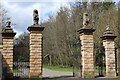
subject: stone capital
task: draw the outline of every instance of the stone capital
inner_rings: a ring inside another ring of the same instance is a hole
[[[40,25],[32,25],[28,27],[27,30],[30,31],[43,31],[45,27],[43,27]]]
[[[13,38],[16,34],[17,33],[11,32],[2,32],[2,37],[5,38]]]
[[[79,34],[83,33],[87,34],[91,34],[96,30],[92,28],[81,28],[78,30]]]
[[[101,37],[99,37],[103,40],[107,40],[108,39],[113,40],[118,36],[112,35],[104,35]]]
[[[101,38],[103,40],[113,40],[118,36],[115,36],[112,32],[109,27],[109,25],[107,25],[106,31],[105,31],[103,36],[99,38]]]

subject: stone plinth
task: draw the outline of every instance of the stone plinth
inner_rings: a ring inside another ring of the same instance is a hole
[[[93,32],[96,30],[94,29],[83,28],[79,30],[78,31],[80,35],[80,39],[82,47],[81,45],[81,48],[82,62],[82,77],[85,78],[89,78],[92,77],[90,78],[94,77],[94,62],[93,58],[94,60],[93,55],[93,44],[94,46],[93,41]]]
[[[28,30],[30,33],[30,68],[29,77],[41,77],[42,75],[42,32],[44,29],[44,27],[42,27],[39,25],[34,25],[29,27],[28,26]]]
[[[2,38],[3,44],[2,48],[3,46],[2,53],[3,59],[2,57],[3,63],[3,76],[7,75],[6,76],[6,78],[10,78],[11,77],[12,79],[13,75],[13,40],[16,33],[12,32],[7,31],[9,32],[5,31],[6,32],[2,32]],[[11,28],[11,30],[12,30],[12,29]]]
[[[115,57],[115,46],[114,39],[117,37],[113,35],[109,29],[110,28],[106,29],[106,30],[105,34],[101,37],[103,41],[103,45],[105,49],[105,54],[106,68],[106,77],[115,77],[116,75],[116,70]]]

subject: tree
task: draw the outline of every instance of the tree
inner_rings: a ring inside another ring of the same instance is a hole
[[[95,66],[99,66],[100,67],[103,63],[101,62],[104,57],[104,49],[101,43],[102,43],[102,40],[100,38],[103,34],[106,28],[106,25],[109,24],[111,29],[116,36],[118,31],[117,27],[118,18],[117,20],[118,14],[117,16],[118,12],[116,6],[114,3],[115,2],[95,2],[91,3],[83,2],[76,2],[76,3],[71,5],[70,9],[69,9],[65,7],[60,8],[60,9],[55,17],[50,17],[48,21],[44,23],[45,27],[45,29],[43,33],[43,49],[43,53],[45,57],[47,56],[48,60],[50,58],[47,63],[49,63],[53,65],[61,65],[62,67],[71,66],[72,66],[72,64],[71,60],[73,60],[78,64],[82,63],[80,61],[81,54],[80,53],[81,48],[80,50],[81,45],[80,44],[79,33],[77,32],[83,25],[82,26],[83,18],[82,20],[83,14],[84,12],[89,11],[90,23],[91,28],[95,28],[96,30],[94,33],[94,54]],[[72,57],[72,55],[76,55],[77,53],[78,58],[74,57]],[[115,41],[117,47],[117,44],[120,42]],[[44,62],[46,59],[46,58],[44,58]],[[101,58],[98,57],[101,55]],[[49,58],[48,56],[49,54]],[[80,68],[80,65],[79,66]]]
[[[2,34],[2,30],[5,26],[6,22],[7,21],[11,19],[7,16],[7,11],[1,3],[0,4],[0,45],[2,42],[2,37],[1,32]]]
[[[24,33],[22,34],[17,38],[14,39],[14,61],[29,61],[29,34],[28,33]]]

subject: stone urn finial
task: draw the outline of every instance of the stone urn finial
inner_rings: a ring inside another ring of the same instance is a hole
[[[6,25],[2,30],[2,32],[14,33],[12,32],[14,32],[12,28],[11,27],[11,23],[12,22],[8,21],[7,20]]]
[[[12,22],[8,21],[6,23],[6,28],[11,28],[11,23]]]
[[[38,11],[39,10],[35,9],[33,11],[33,25],[38,25],[39,20],[39,16]]]
[[[110,30],[110,28],[109,23],[106,27],[106,31],[109,30]]]
[[[107,23],[106,30],[104,33],[104,35],[113,35],[112,31],[110,29],[110,25],[108,24]]]
[[[99,38],[102,38],[103,40],[106,39],[115,39],[117,36],[114,35],[110,29],[110,25],[108,24],[106,27],[106,29],[102,37]]]

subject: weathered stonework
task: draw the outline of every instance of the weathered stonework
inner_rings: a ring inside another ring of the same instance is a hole
[[[3,49],[1,48],[3,48],[1,43],[0,46],[0,53],[1,51],[1,54]]]
[[[109,29],[110,28],[108,28],[103,36],[101,37],[103,41],[103,45],[105,49],[105,54],[106,68],[106,77],[115,77],[116,75],[116,70],[115,57],[115,46],[114,39],[117,37],[113,35]]]
[[[3,56],[2,59],[3,60],[3,75],[5,73],[6,74],[6,77],[11,77],[12,78],[13,77],[13,39],[16,33],[13,32],[8,32],[7,31],[2,33],[2,41],[3,41],[3,46],[2,46],[2,56]],[[3,76],[4,76],[4,75]]]
[[[44,28],[45,27],[42,27],[38,25],[38,26],[35,27],[33,26],[28,27],[28,29],[30,33],[30,68],[29,77],[41,77],[42,75],[42,32]]]
[[[118,47],[118,55],[117,59],[118,65],[118,74],[120,77],[120,47]]]
[[[96,30],[92,29],[87,29],[83,28],[78,31],[80,35],[80,39],[82,47],[81,45],[81,49],[82,61],[82,77],[85,78],[89,78],[87,77],[91,78],[94,77],[94,62],[93,58],[94,60],[93,55],[93,44],[94,46],[93,41],[93,32]]]
[[[2,80],[2,44],[0,44],[0,80]]]

